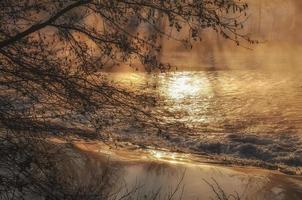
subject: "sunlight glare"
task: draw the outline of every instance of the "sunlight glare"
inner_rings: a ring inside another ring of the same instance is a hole
[[[171,79],[167,86],[167,95],[171,98],[175,100],[180,100],[186,98],[188,98],[197,97],[203,89],[203,85],[204,85],[202,80],[199,80],[194,77],[189,76],[185,74],[178,74],[171,78]]]

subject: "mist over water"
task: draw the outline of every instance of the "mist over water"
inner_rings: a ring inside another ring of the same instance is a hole
[[[248,36],[253,40],[257,40],[259,44],[249,44],[246,40],[242,39],[238,47],[235,42],[226,39],[214,31],[206,29],[201,32],[201,41],[193,42],[192,50],[179,41],[165,36],[160,40],[162,51],[159,56],[161,62],[171,64],[173,70],[179,71],[210,70],[254,69],[264,70],[274,72],[290,72],[302,71],[302,59],[300,55],[302,52],[301,42],[302,43],[301,29],[302,25],[302,17],[300,11],[302,8],[302,3],[298,0],[246,0],[249,5],[249,9],[246,20],[244,23],[244,29],[239,33]],[[165,23],[161,23],[163,31],[173,35],[173,37],[180,40],[186,38],[188,34],[185,27],[180,33],[171,31]],[[119,66],[111,68],[107,71],[135,71],[134,68],[140,71],[144,71],[143,67],[135,61],[132,61],[133,68]],[[140,27],[140,31],[146,29],[144,32],[148,32],[146,27]]]
[[[259,162],[292,166],[302,166],[302,73],[295,73],[283,74],[251,70],[224,70],[222,71],[206,71],[174,72],[158,75],[149,75],[141,73],[113,74],[115,80],[132,89],[143,91],[157,95],[158,99],[158,105],[152,109],[160,114],[161,122],[169,124],[182,123],[191,128],[191,131],[178,130],[166,132],[169,136],[165,138],[157,138],[152,130],[134,128],[130,125],[121,131],[122,136],[136,142],[144,142],[151,145],[153,141],[158,141],[157,146],[164,148],[181,149],[213,155],[223,155],[232,158],[249,159]],[[172,112],[173,118],[166,114]]]
[[[195,70],[248,69],[263,69],[271,71],[285,71],[292,70],[294,71],[301,70],[302,59],[299,55],[302,51],[301,46],[302,39],[301,34],[301,30],[302,20],[300,12],[302,6],[300,1],[292,0],[283,1],[279,0],[270,1],[266,0],[248,1],[250,7],[247,21],[244,24],[244,29],[241,34],[249,35],[251,39],[258,40],[259,44],[249,45],[243,39],[239,47],[233,42],[225,39],[214,31],[206,30],[201,33],[202,37],[202,42],[193,43],[193,50],[186,50],[180,43],[173,41],[173,39],[165,40],[162,58],[164,62],[168,62],[182,70]]]
[[[167,132],[168,136],[162,137],[144,129],[129,126],[123,127],[118,137],[134,142],[143,143],[169,149],[180,149],[212,155],[226,156],[232,159],[242,159],[262,163],[295,167],[302,167],[302,58],[300,54],[302,53],[300,29],[302,24],[302,19],[299,12],[302,7],[301,1],[290,0],[286,1],[276,0],[272,1],[264,0],[258,1],[249,1],[250,8],[249,19],[246,23],[244,31],[253,39],[259,40],[260,44],[248,45],[244,42],[239,46],[208,30],[203,33],[203,40],[199,43],[194,44],[193,49],[188,52],[181,44],[171,40],[164,40],[162,58],[162,62],[168,62],[177,69],[163,74],[123,73],[110,74],[115,81],[128,88],[158,95],[158,105],[152,109],[160,114],[163,123],[182,123],[191,128],[189,132],[179,130]],[[167,113],[172,113],[174,117],[170,117]]]

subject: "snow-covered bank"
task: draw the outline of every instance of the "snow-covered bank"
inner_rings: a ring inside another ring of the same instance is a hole
[[[227,195],[238,195],[242,199],[283,199],[300,200],[302,196],[302,178],[297,176],[290,176],[282,174],[276,171],[272,171],[254,168],[226,167],[218,164],[214,164],[203,158],[187,154],[171,153],[164,151],[149,150],[113,149],[100,143],[75,142],[75,146],[91,155],[94,155],[94,158],[117,164],[123,173],[120,175],[128,189],[139,186],[140,190],[134,195],[139,199],[144,197],[140,195],[156,192],[163,196],[172,191],[181,183],[174,198],[177,199],[181,196],[185,199],[207,199],[216,198],[216,192],[221,195],[220,188]]]

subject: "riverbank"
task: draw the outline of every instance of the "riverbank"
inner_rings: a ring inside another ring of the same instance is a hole
[[[159,195],[165,196],[177,189],[174,196],[175,199],[204,199],[217,198],[217,195],[232,195],[237,196],[241,199],[282,199],[300,200],[302,196],[302,176],[292,176],[284,174],[278,171],[268,170],[252,167],[224,166],[223,163],[215,162],[206,158],[197,156],[190,154],[174,153],[163,150],[148,149],[144,150],[139,150],[131,148],[112,148],[112,146],[101,144],[103,143],[78,141],[71,144],[77,149],[95,158],[104,162],[110,162],[117,166],[121,172],[120,176],[127,188],[132,188],[139,187],[141,191],[134,195],[139,199],[144,197],[139,195],[159,191]],[[121,194],[125,192],[120,190]]]

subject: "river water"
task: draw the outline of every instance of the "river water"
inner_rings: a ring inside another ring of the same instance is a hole
[[[249,70],[225,70],[223,71],[204,71],[172,72],[160,74],[130,73],[114,73],[110,75],[117,84],[132,90],[142,91],[157,97],[158,101],[153,110],[160,113],[162,123],[182,123],[191,130],[178,129],[165,133],[165,137],[160,137],[145,130],[129,126],[122,128],[118,138],[135,143],[143,143],[147,145],[176,150],[181,150],[219,157],[228,160],[242,160],[246,162],[261,163],[294,167],[302,167],[302,73],[283,72],[275,73],[265,71]]]

